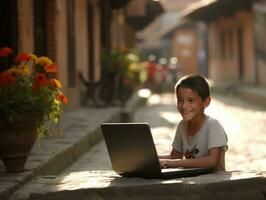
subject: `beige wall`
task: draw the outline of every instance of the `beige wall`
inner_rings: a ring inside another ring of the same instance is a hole
[[[254,49],[254,42],[253,37],[254,39],[253,32],[252,16],[251,12],[238,12],[236,15],[236,23],[239,24],[243,24],[244,29],[243,36],[243,45],[244,71],[244,82],[249,83],[254,83],[255,81],[255,76]]]
[[[124,29],[125,20],[124,16],[123,9],[118,9],[120,10],[116,10],[112,11],[112,15],[111,32],[111,37],[112,45],[111,43],[112,48],[119,48],[123,49],[125,46]]]
[[[89,42],[88,39],[88,26],[87,18],[88,20],[87,11],[87,0],[83,0],[75,1],[75,32],[76,64],[75,62],[77,73],[72,75],[77,77],[77,83],[75,87],[67,87],[67,57],[68,53],[67,38],[67,9],[66,0],[57,0],[58,7],[57,18],[57,60],[59,67],[60,65],[59,77],[62,81],[65,87],[64,90],[69,99],[71,103],[66,107],[69,109],[77,107],[80,104],[81,92],[85,90],[84,86],[83,86],[78,77],[78,72],[81,71],[87,79],[89,61],[88,63],[88,56],[90,49],[88,49]],[[97,0],[90,0],[93,6],[94,12],[94,53],[95,51],[94,57],[95,65],[93,66],[95,69],[95,75],[96,79],[100,79],[100,62],[99,58],[100,50],[100,10],[98,6]]]
[[[67,11],[66,13],[67,8],[66,1],[64,0],[57,0],[56,7],[56,28],[55,30],[57,34],[56,35],[56,52],[57,50],[56,58],[56,62],[58,66],[59,70],[58,73],[58,77],[62,83],[66,95],[68,95],[67,84],[68,86],[67,73],[67,34],[66,36],[67,30]]]
[[[75,1],[75,14],[76,12],[75,19],[75,34],[76,62],[76,67],[77,71],[82,70],[84,74],[88,74],[88,36],[87,17],[88,19],[87,12],[87,0],[78,0],[80,1]]]
[[[18,5],[17,3],[18,9],[18,51],[19,53],[26,52],[33,52],[34,50],[34,43],[33,24],[33,0],[18,0]]]
[[[68,58],[67,60],[68,53],[67,36],[68,38],[67,31],[67,4],[66,0],[57,0],[56,5],[56,14],[57,12],[56,19],[56,61],[59,69],[58,73],[58,77],[62,83],[64,92],[68,98],[69,100],[69,104],[64,108],[68,109],[72,109],[78,106],[79,104],[79,85],[78,80],[76,87],[68,87],[68,76],[67,72],[68,68]],[[77,76],[77,74],[73,74],[73,76]],[[78,53],[76,51],[76,57]],[[77,5],[75,5],[76,7],[77,9]]]
[[[217,82],[224,81],[233,81],[237,78],[238,74],[237,67],[233,67],[238,65],[237,60],[233,57],[237,57],[236,52],[236,34],[233,28],[233,22],[226,18],[222,18],[216,23],[212,23],[209,27],[209,76]],[[221,42],[221,34],[226,34],[225,41]],[[224,55],[222,55],[221,50],[221,46],[223,43],[225,50]],[[231,33],[231,36],[228,35],[228,31]],[[231,37],[231,41],[227,38]],[[220,25],[223,24],[223,26]]]
[[[118,10],[114,10],[112,13],[111,33],[112,48],[120,48],[124,49],[125,48],[129,48],[133,49],[135,46],[136,42],[135,37],[136,31],[126,23],[126,19],[125,12],[124,8],[122,8]],[[127,11],[129,11],[131,12],[132,7],[127,7]],[[140,4],[142,3],[140,2],[139,2]]]
[[[89,63],[88,57],[89,53],[89,51],[94,51],[94,74],[95,80],[99,80],[100,78],[100,56],[101,44],[100,39],[101,41],[101,37],[100,30],[101,32],[100,22],[101,24],[100,11],[99,4],[97,0],[91,0],[88,2],[89,4],[90,2],[93,7],[93,17],[94,21],[93,23],[94,45],[94,49],[88,49],[89,42],[88,39],[88,28],[87,0],[82,0],[78,1],[74,1],[76,2],[76,49],[77,54],[76,56],[77,70],[82,72],[85,76],[87,78]]]
[[[174,40],[172,41],[174,45],[173,46],[173,52],[174,52],[173,56],[177,57],[181,68],[181,72],[184,76],[185,75],[198,72],[197,51],[197,43],[196,34],[194,29],[178,29],[175,34]]]
[[[252,17],[250,12],[245,11],[241,11],[230,17],[222,17],[215,21],[209,24],[209,72],[210,78],[219,83],[224,83],[237,82],[241,81],[246,83],[255,83],[255,72],[254,55],[253,48],[254,50],[254,45],[252,29]],[[242,50],[243,75],[242,80],[239,79],[240,74],[239,67],[239,58],[238,58],[240,51],[238,43],[238,39],[237,30],[241,26],[243,38],[242,43]]]

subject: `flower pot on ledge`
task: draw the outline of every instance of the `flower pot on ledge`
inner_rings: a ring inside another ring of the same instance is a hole
[[[24,166],[32,148],[37,136],[37,126],[34,124],[30,123],[27,121],[24,122],[23,121],[19,122],[13,123],[6,125],[0,124],[0,157],[2,160],[6,168],[6,172],[20,172],[24,171]]]
[[[56,64],[49,58],[45,56],[39,56],[29,53],[22,53],[18,55],[14,55],[12,50],[8,47],[2,47],[0,50],[0,130],[0,159],[2,159],[7,172],[19,172],[24,170],[24,166],[28,156],[36,139],[37,134],[44,134],[46,131],[44,120],[51,121],[57,123],[60,117],[62,111],[61,104],[67,104],[68,100],[61,90],[62,90],[62,85],[60,81],[56,79],[58,68]],[[37,131],[40,126],[42,129]]]

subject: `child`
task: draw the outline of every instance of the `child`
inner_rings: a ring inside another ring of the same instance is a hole
[[[175,89],[177,101],[177,108],[183,119],[178,125],[172,146],[173,148],[169,155],[159,155],[161,167],[164,168],[187,167],[195,167],[212,168],[221,170],[225,170],[225,152],[227,149],[227,136],[221,124],[215,119],[209,116],[204,113],[205,108],[209,105],[211,100],[208,82],[201,76],[196,74],[184,77],[176,84]]]

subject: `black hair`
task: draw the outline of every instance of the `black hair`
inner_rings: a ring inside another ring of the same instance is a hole
[[[203,76],[196,74],[192,74],[194,75],[189,75],[184,77],[179,80],[175,86],[175,91],[177,92],[180,87],[184,88],[188,88],[198,93],[202,100],[204,100],[208,97],[210,96],[210,92],[209,85],[205,78]]]

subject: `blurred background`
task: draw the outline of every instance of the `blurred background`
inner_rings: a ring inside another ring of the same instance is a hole
[[[38,141],[29,160],[26,173],[8,174],[3,173],[4,165],[0,159],[0,195],[9,196],[26,182],[44,170],[46,174],[55,173],[62,173],[72,162],[76,163],[70,171],[95,170],[103,170],[111,168],[105,144],[95,139],[96,135],[100,139],[99,124],[113,116],[121,116],[126,113],[131,121],[144,121],[150,123],[158,153],[169,152],[177,124],[181,119],[176,110],[176,100],[174,94],[174,86],[180,77],[188,74],[197,73],[207,77],[212,91],[212,102],[205,112],[221,122],[227,133],[229,148],[226,158],[227,170],[233,171],[237,170],[261,172],[265,172],[266,157],[265,153],[266,135],[266,61],[266,0],[1,0],[0,11],[0,47],[11,47],[14,56],[20,53],[32,53],[38,56],[47,56],[53,60],[58,67],[56,78],[62,82],[63,92],[68,98],[68,105],[63,107],[64,111],[58,127],[51,126],[48,136]],[[13,66],[3,61],[4,56],[0,55],[0,74]],[[80,164],[75,160],[86,151],[85,158],[81,157]],[[40,187],[39,182],[30,189],[37,193],[36,186]],[[31,190],[21,188],[22,192]],[[146,103],[141,106],[138,101]],[[51,181],[53,176],[47,176]],[[95,144],[95,149],[90,148]]]
[[[146,87],[157,93],[170,90],[179,77],[191,73],[199,73],[207,77],[217,88],[221,87],[234,90],[244,86],[260,88],[264,92],[266,85],[266,80],[263,76],[266,72],[266,0],[143,0],[75,0],[5,0],[1,2],[0,13],[0,47],[7,46],[12,48],[15,53],[30,52],[40,55],[46,55],[53,59],[59,67],[58,76],[64,86],[64,92],[69,98],[69,105],[66,109],[74,109],[81,105],[94,95],[87,92],[91,82],[112,82],[110,89],[116,94],[109,99],[122,98],[124,102],[137,88]],[[99,98],[105,100],[109,95],[101,94]],[[127,91],[127,94],[121,94],[120,90]]]

